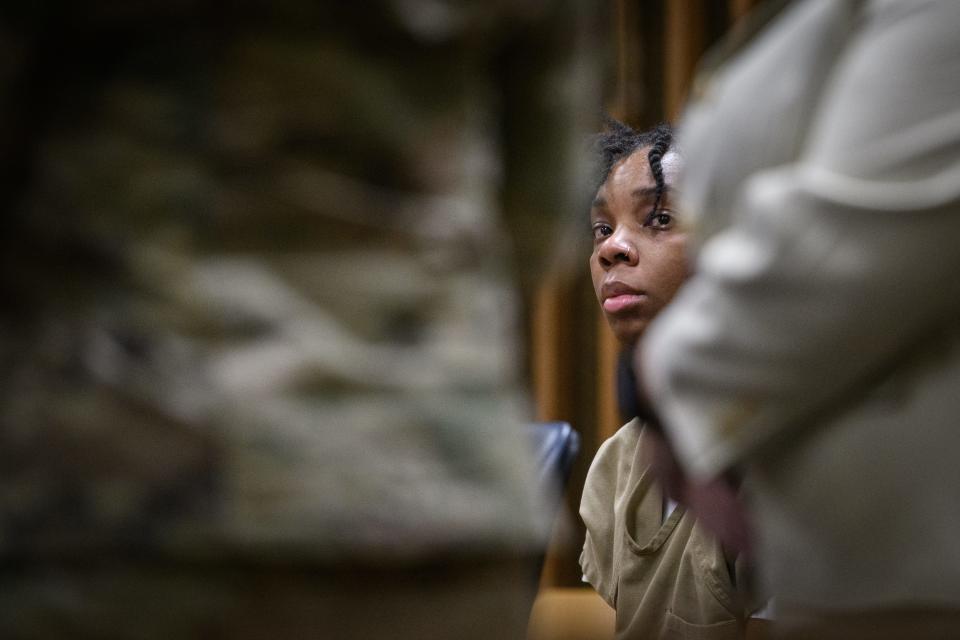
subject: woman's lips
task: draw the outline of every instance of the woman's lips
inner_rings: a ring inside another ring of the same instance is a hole
[[[609,297],[604,300],[602,305],[605,312],[610,313],[616,313],[640,305],[644,302],[645,296],[641,294],[622,294]]]

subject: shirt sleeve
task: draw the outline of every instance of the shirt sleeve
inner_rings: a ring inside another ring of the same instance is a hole
[[[931,1],[913,3],[871,2],[824,87],[801,155],[796,162],[751,174],[739,190],[740,196],[728,224],[705,242],[697,259],[697,272],[650,329],[641,354],[642,377],[683,463],[694,476],[712,476],[747,457],[759,446],[802,425],[815,423],[818,415],[849,405],[960,307],[960,254],[955,247],[960,227],[960,57],[960,2]],[[724,136],[723,122],[716,122],[716,135]]]
[[[580,514],[586,529],[586,533],[580,560],[583,577],[611,607],[616,608],[616,587],[617,583],[616,566],[614,561],[615,547],[616,519],[614,509],[617,496],[618,445],[615,440],[608,440],[599,450],[588,472],[580,505]]]
[[[610,438],[602,444],[590,466],[585,483],[580,506],[580,515],[587,531],[580,560],[584,581],[589,582],[607,603],[616,610],[617,588],[619,580],[619,556],[622,552],[619,533],[623,526],[623,505],[632,486],[635,473],[642,472],[642,468],[634,468],[639,457],[642,426],[635,418],[622,427]]]

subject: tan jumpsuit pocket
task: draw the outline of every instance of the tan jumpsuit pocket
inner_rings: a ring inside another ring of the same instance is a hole
[[[666,614],[664,632],[664,640],[740,640],[744,635],[739,621],[735,619],[709,624],[696,624],[690,623],[668,610]]]

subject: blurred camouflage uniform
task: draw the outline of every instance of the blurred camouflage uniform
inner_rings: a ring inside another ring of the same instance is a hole
[[[0,9],[0,160],[4,172],[0,419],[0,548],[3,558],[0,634],[4,637],[371,637],[388,629],[393,637],[461,638],[498,629],[498,638],[520,633],[526,616],[519,589],[543,533],[518,424],[529,415],[518,370],[517,296],[511,272],[511,236],[528,276],[576,192],[571,147],[595,101],[588,51],[593,18],[580,2],[395,0],[360,3],[250,0],[233,3],[160,0],[141,2],[38,2]]]

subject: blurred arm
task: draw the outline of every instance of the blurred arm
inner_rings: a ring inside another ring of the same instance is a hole
[[[695,476],[712,477],[747,456],[754,447],[833,408],[867,388],[958,306],[960,254],[955,247],[960,225],[960,46],[956,36],[960,4],[949,2],[912,3],[908,6],[874,2],[824,93],[804,155],[798,163],[755,174],[743,187],[740,205],[730,225],[704,244],[694,277],[652,327],[640,353],[643,379],[683,465]]]

